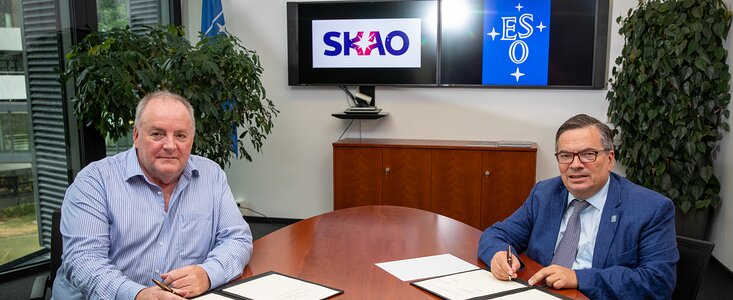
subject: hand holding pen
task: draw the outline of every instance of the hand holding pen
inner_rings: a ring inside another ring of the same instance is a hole
[[[176,293],[171,287],[160,281],[153,278],[152,281],[159,287],[163,290],[171,293],[176,294]]]
[[[496,251],[490,262],[490,269],[495,278],[502,280],[511,280],[517,277],[516,271],[519,267],[520,263],[517,258],[513,256],[510,245],[508,245],[506,252],[502,251]],[[514,265],[518,265],[515,267]]]
[[[508,244],[507,253],[506,252],[507,258],[507,263],[509,267],[510,272],[508,272],[508,274],[510,277],[510,279],[516,277],[516,273],[514,272],[513,261],[513,255],[511,249],[511,245]]]
[[[160,280],[152,279],[155,285],[143,289],[138,292],[135,296],[135,300],[146,300],[150,299],[161,300],[184,300],[185,295],[180,294],[171,287]]]

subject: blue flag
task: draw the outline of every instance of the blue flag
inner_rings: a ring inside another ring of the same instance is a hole
[[[222,5],[220,0],[203,0],[202,7],[201,30],[206,36],[212,36],[224,32],[225,22]]]
[[[225,22],[221,0],[203,0],[202,5],[201,32],[203,32],[205,36],[213,36],[219,34],[226,34],[225,29]],[[237,156],[238,154],[238,147],[237,143],[238,139],[237,132],[237,128],[236,124],[232,124],[232,130],[229,136],[232,143],[232,149]],[[226,109],[230,109],[231,105],[230,101],[228,99],[222,106]]]

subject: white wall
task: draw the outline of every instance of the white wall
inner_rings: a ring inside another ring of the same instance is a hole
[[[733,133],[727,132],[720,143],[721,149],[714,166],[714,172],[721,184],[721,205],[715,212],[711,231],[710,240],[716,243],[713,253],[714,256],[725,265],[729,270],[733,270],[733,240],[729,230],[733,229]],[[730,31],[724,44],[728,50],[728,62],[729,66],[733,64],[730,51],[733,47],[733,35]],[[724,1],[729,9],[733,7],[733,0],[726,0]],[[728,110],[733,110],[733,104],[729,104]]]
[[[245,201],[250,207],[271,217],[294,218],[306,218],[332,210],[332,142],[337,140],[349,122],[331,117],[331,113],[342,111],[348,106],[343,94],[337,87],[291,87],[287,86],[286,19],[286,0],[223,0],[228,31],[239,37],[247,47],[258,52],[265,71],[262,78],[269,98],[273,100],[281,113],[275,120],[274,131],[265,142],[263,153],[253,155],[254,162],[236,161],[227,171],[235,199]],[[376,104],[391,114],[386,118],[361,122],[361,137],[437,139],[494,140],[532,140],[538,143],[537,180],[558,175],[556,163],[552,155],[554,147],[554,135],[558,126],[569,117],[578,113],[585,113],[606,121],[606,90],[537,90],[469,88],[407,88],[378,86],[376,90]],[[733,221],[733,204],[724,204],[714,225],[713,241],[717,243],[715,251],[716,257],[733,270],[733,240],[723,234],[724,228],[731,228]],[[637,4],[636,0],[612,1],[609,71],[624,42],[617,33],[618,27],[614,20]],[[733,201],[733,189],[729,185],[732,175],[730,133],[724,141],[716,173],[724,184],[723,203]],[[188,1],[190,8],[186,18],[193,26],[188,30],[195,32],[199,30],[200,18],[200,1]],[[359,122],[357,120],[345,136],[359,137]]]

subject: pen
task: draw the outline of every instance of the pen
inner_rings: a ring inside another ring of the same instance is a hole
[[[163,290],[171,293],[176,294],[174,290],[172,288],[160,281],[155,279],[152,279],[153,282],[159,287]]]
[[[513,269],[512,265],[513,261],[512,258],[511,245],[508,244],[507,257],[507,262],[511,269],[512,267]]]

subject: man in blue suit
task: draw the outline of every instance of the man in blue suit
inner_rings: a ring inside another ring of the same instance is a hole
[[[671,200],[655,192],[635,184],[612,172],[615,160],[612,131],[597,119],[581,114],[568,119],[558,130],[556,136],[556,155],[561,176],[537,182],[523,205],[508,218],[491,226],[482,234],[477,255],[488,265],[496,278],[506,280],[515,277],[520,264],[514,255],[523,252],[545,267],[529,278],[529,284],[543,284],[556,289],[575,288],[592,299],[670,299],[676,283],[676,266],[679,256],[676,243],[674,220],[674,207]],[[507,244],[511,245],[514,256],[511,267],[507,260]],[[578,218],[572,215],[576,209],[580,212]],[[562,256],[570,257],[563,264]]]

